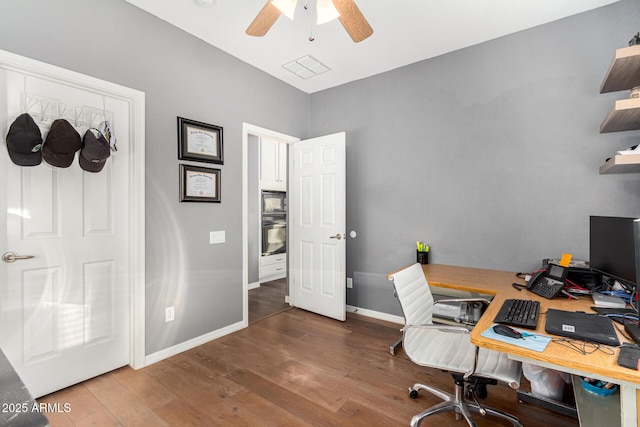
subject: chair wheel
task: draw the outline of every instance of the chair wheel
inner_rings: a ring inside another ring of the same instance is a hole
[[[419,395],[418,391],[414,389],[409,389],[409,397],[412,399],[416,399]]]

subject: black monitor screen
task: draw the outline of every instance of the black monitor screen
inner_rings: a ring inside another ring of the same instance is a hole
[[[591,268],[601,273],[629,284],[635,286],[637,280],[636,273],[636,251],[635,247],[636,233],[634,229],[634,222],[637,218],[608,217],[590,216],[590,264]]]

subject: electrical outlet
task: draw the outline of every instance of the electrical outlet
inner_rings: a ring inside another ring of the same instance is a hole
[[[347,277],[346,282],[347,289],[348,288],[353,288],[353,279],[349,277]]]
[[[169,322],[174,320],[174,306],[169,306],[171,307],[167,307],[165,311],[165,322]]]

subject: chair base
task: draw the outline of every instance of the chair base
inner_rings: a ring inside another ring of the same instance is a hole
[[[517,417],[496,409],[484,406],[481,406],[474,402],[469,401],[464,398],[464,383],[456,380],[455,391],[455,395],[443,391],[430,386],[418,383],[414,384],[409,390],[409,394],[413,398],[417,397],[418,390],[425,390],[442,399],[442,402],[429,408],[413,417],[411,421],[411,427],[418,427],[421,422],[428,416],[448,411],[456,411],[456,419],[464,418],[470,427],[475,427],[477,426],[471,415],[472,411],[483,415],[487,414],[510,421],[516,427],[523,427],[523,425]]]

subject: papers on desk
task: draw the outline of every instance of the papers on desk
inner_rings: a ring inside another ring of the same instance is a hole
[[[509,344],[521,347],[538,352],[543,352],[548,344],[551,340],[551,336],[531,333],[524,329],[512,328],[523,334],[523,338],[513,338],[498,334],[493,329],[494,324],[481,333],[483,337],[497,340]]]

